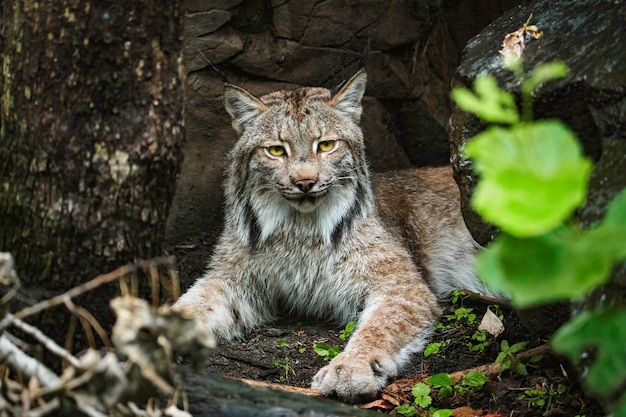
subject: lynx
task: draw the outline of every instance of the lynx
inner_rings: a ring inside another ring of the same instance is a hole
[[[375,395],[389,379],[394,377],[414,352],[422,351],[440,312],[437,298],[444,298],[456,287],[489,294],[471,269],[477,246],[466,228],[460,211],[459,192],[449,167],[408,170],[371,176],[365,158],[363,133],[359,126],[367,77],[361,69],[333,96],[328,89],[315,87],[274,92],[258,98],[241,88],[226,83],[224,91],[225,108],[232,118],[232,124],[239,137],[230,153],[225,184],[225,225],[207,271],[174,305],[174,310],[199,317],[216,336],[228,339],[244,335],[246,331],[272,321],[282,314],[294,314],[320,320],[331,319],[339,323],[357,321],[357,328],[344,350],[314,376],[312,387],[350,402]]]

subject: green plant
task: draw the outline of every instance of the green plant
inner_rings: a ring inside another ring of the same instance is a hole
[[[279,339],[276,342],[277,346],[280,347],[288,348],[291,346],[285,340]]]
[[[434,417],[449,417],[453,415],[454,414],[454,410],[448,409],[435,409],[437,410],[432,410],[432,412],[431,416]]]
[[[294,365],[296,365],[300,362],[296,360],[294,361],[286,355],[284,359],[278,360],[274,360],[272,363],[273,366],[280,369],[282,371],[282,375],[280,377],[280,382],[289,382],[290,374],[295,375],[295,370]]]
[[[466,291],[461,289],[457,289],[452,291],[452,302],[453,306],[458,304],[462,306],[464,301],[469,295],[465,292]]]
[[[515,305],[525,306],[565,299],[579,298],[606,281],[615,262],[626,260],[626,191],[622,191],[608,206],[604,218],[597,224],[586,230],[569,218],[584,200],[592,164],[583,154],[582,149],[574,133],[564,124],[555,120],[532,121],[532,94],[539,85],[567,74],[567,68],[559,62],[539,65],[527,77],[523,74],[521,61],[509,65],[519,79],[522,95],[522,113],[518,111],[513,95],[499,88],[495,79],[489,76],[476,78],[473,92],[465,89],[454,89],[452,97],[462,109],[474,113],[492,125],[469,141],[464,150],[480,177],[471,202],[477,212],[501,229],[501,234],[477,259],[476,267],[479,275],[494,288],[510,294]],[[626,415],[626,394],[619,390],[626,384],[626,345],[620,341],[626,340],[626,309],[608,308],[601,310],[579,314],[561,328],[552,339],[554,349],[569,356],[572,361],[578,362],[586,349],[596,348],[596,358],[586,375],[586,380],[592,392],[607,398],[616,398],[615,415]]]
[[[338,337],[341,342],[346,341],[353,333],[356,327],[356,322],[352,321],[348,322],[343,330],[341,330]]]
[[[456,392],[465,396],[470,395],[484,386],[488,379],[484,374],[477,372],[469,372],[463,379],[461,383],[455,384],[450,375],[446,373],[435,374],[427,379],[426,383],[422,382],[417,383],[412,387],[411,392],[414,398],[414,404],[420,408],[426,409],[428,406],[431,417],[449,417],[453,414],[453,410],[447,409],[440,409],[429,407],[433,402],[432,389],[438,390],[438,398],[441,399],[451,396]],[[397,413],[407,416],[413,416],[418,414],[417,408],[410,404],[403,404],[396,408]]]
[[[524,364],[517,360],[515,354],[518,353],[524,349],[528,343],[527,341],[519,342],[512,345],[511,346],[507,340],[502,340],[500,346],[500,351],[495,362],[500,364],[500,372],[513,368],[521,375],[527,375],[528,373]]]
[[[519,395],[518,399],[527,401],[529,406],[540,408],[546,407],[561,395],[567,392],[567,387],[563,384],[558,384],[555,388],[553,384],[548,385],[550,386],[537,387],[539,388],[525,390],[524,393]]]
[[[433,342],[427,345],[423,353],[425,357],[428,357],[434,354],[440,353],[442,349],[443,349],[449,344],[451,340],[449,339],[448,339],[444,341]]]
[[[398,413],[403,415],[407,417],[415,416],[417,413],[417,411],[415,407],[409,404],[402,404],[394,410]]]
[[[326,361],[329,361],[336,357],[340,352],[339,346],[331,345],[321,342],[319,343],[315,343],[313,346],[314,351]]]
[[[419,407],[425,408],[429,406],[432,402],[432,397],[430,396],[431,388],[426,384],[422,382],[419,382],[412,387],[411,392],[414,397],[414,401]]]
[[[314,351],[326,361],[330,361],[340,353],[340,347],[335,345],[330,345],[323,342],[313,344]],[[344,342],[351,336],[354,331],[356,327],[356,322],[348,322],[344,328],[340,332],[338,337],[340,341]]]
[[[426,382],[436,389],[438,389],[438,397],[441,399],[452,396],[455,392],[465,397],[474,393],[483,388],[488,379],[483,373],[477,372],[468,372],[463,378],[461,382],[456,385],[449,374],[445,373],[436,374],[428,378]]]
[[[473,371],[469,372],[463,377],[462,382],[463,385],[469,387],[474,391],[482,389],[486,383],[489,381],[488,377],[484,374],[480,372]]]
[[[476,330],[469,339],[471,339],[467,344],[469,348],[470,352],[484,352],[485,348],[491,344],[491,340],[488,339],[488,334],[486,330]]]
[[[456,307],[452,312],[452,314],[447,315],[446,318],[449,321],[460,323],[465,323],[471,325],[476,322],[476,314],[474,313],[472,308],[464,307]]]
[[[433,388],[438,389],[438,395],[440,399],[448,397],[454,394],[454,382],[448,373],[440,373],[431,376],[427,379],[427,383],[432,384]]]

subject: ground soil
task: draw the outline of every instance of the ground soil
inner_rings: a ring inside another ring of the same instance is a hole
[[[548,352],[539,362],[527,364],[528,376],[509,370],[491,376],[490,381],[481,389],[469,395],[458,395],[438,402],[433,390],[434,403],[430,405],[439,408],[458,409],[454,416],[485,415],[525,417],[530,416],[575,416],[598,417],[606,415],[598,403],[585,395],[577,377],[578,373],[565,359]],[[286,318],[250,334],[242,340],[221,343],[204,371],[230,377],[270,382],[299,387],[308,387],[314,374],[327,363],[312,347],[318,343],[340,346],[346,344],[338,339],[342,326]],[[546,344],[546,340],[522,326],[515,311],[505,306],[501,308],[505,330],[498,338],[488,336],[489,343],[482,352],[471,352],[468,343],[478,343],[470,339],[490,303],[467,298],[462,303],[465,308],[472,308],[478,319],[472,324],[446,319],[461,303],[443,305],[445,311],[441,321],[445,328],[436,330],[430,342],[450,341],[440,352],[427,357],[417,353],[398,378],[424,378],[439,373],[452,373],[495,362],[501,348],[501,341],[506,340],[511,345],[520,342],[527,342],[526,350]],[[186,287],[204,271],[212,249],[208,243],[214,241],[211,235],[197,239],[175,244],[169,251],[178,258],[182,286]],[[378,412],[399,415],[395,410],[382,407]],[[566,388],[563,394],[556,393],[559,384]],[[536,404],[539,397],[544,397],[544,405]],[[526,390],[536,390],[534,395]],[[548,315],[544,320],[553,320]]]

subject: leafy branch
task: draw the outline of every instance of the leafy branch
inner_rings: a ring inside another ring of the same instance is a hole
[[[473,92],[466,89],[454,89],[452,96],[460,108],[477,115],[486,122],[496,123],[471,139],[465,146],[464,154],[473,160],[473,166],[480,178],[471,201],[472,206],[480,215],[500,228],[501,233],[488,248],[479,255],[476,266],[479,275],[491,286],[510,295],[514,304],[522,307],[565,299],[579,299],[608,280],[615,263],[626,259],[626,190],[622,191],[609,205],[602,221],[587,230],[583,229],[571,217],[584,201],[592,166],[591,161],[583,155],[581,146],[573,132],[558,120],[532,121],[532,96],[539,85],[567,75],[567,68],[559,62],[540,65],[527,76],[521,73],[521,59],[509,65],[520,80],[523,110],[519,112],[511,93],[501,90],[493,76],[476,78]],[[591,391],[606,398],[620,398],[617,414],[626,412],[626,395],[618,392],[626,383],[626,348],[621,341],[626,340],[626,311],[614,309],[582,313],[567,323],[555,334],[552,343],[555,350],[568,354],[572,361],[578,362],[583,352],[590,348],[597,348],[596,359],[586,376]]]

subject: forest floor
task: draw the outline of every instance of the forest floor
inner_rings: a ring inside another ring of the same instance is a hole
[[[551,353],[547,347],[546,340],[534,335],[522,326],[515,312],[506,306],[495,306],[485,301],[461,296],[443,306],[445,310],[427,348],[431,352],[427,357],[423,354],[416,354],[396,381],[392,381],[377,400],[364,406],[384,414],[401,415],[395,407],[403,403],[407,415],[430,415],[427,410],[446,409],[454,410],[455,417],[482,416],[498,417],[557,416],[601,417],[605,415],[598,403],[584,394],[575,371],[566,360]],[[345,341],[340,340],[342,326],[286,318],[250,334],[243,340],[221,343],[206,368],[207,372],[229,377],[302,388],[305,392],[314,374],[327,363],[314,347],[343,347]],[[178,258],[181,283],[185,287],[202,274],[212,250],[206,243],[212,239],[206,238],[173,245],[170,252]],[[461,378],[476,367],[489,378],[484,385],[463,379],[447,388],[427,384],[420,389],[431,389],[425,396],[414,398],[410,388],[436,374],[448,373]],[[504,330],[498,337],[477,330],[487,308],[502,318]],[[417,404],[428,400],[423,397],[430,397],[432,403],[423,409]],[[510,369],[503,370],[500,362],[510,362]]]

